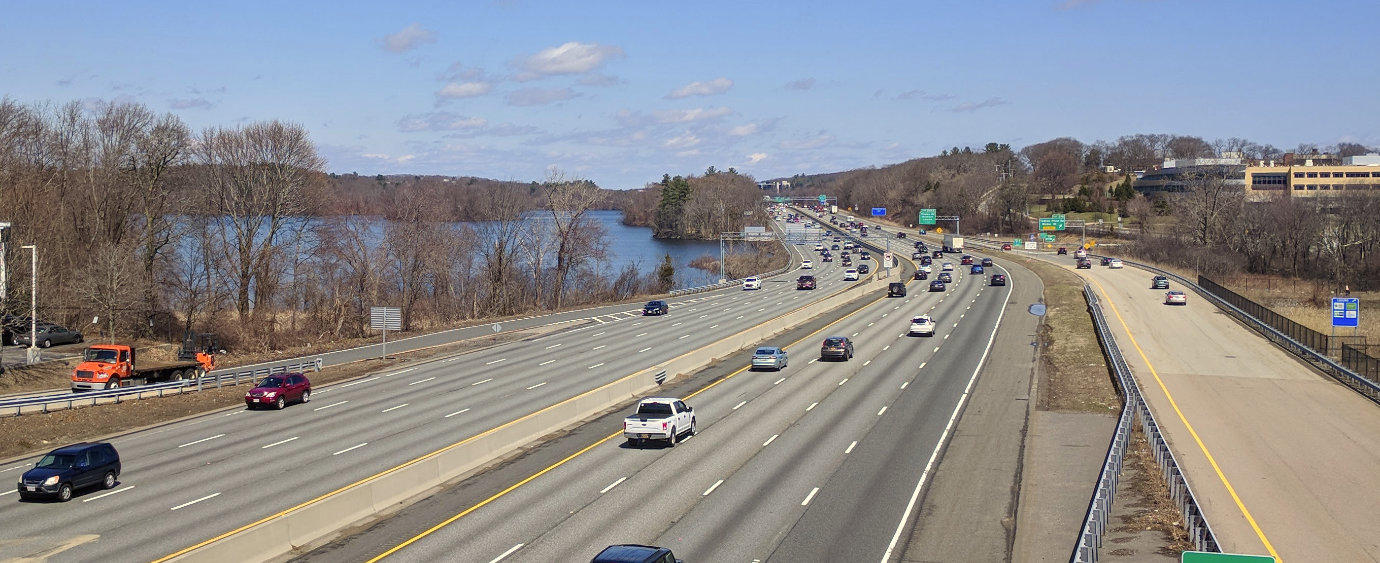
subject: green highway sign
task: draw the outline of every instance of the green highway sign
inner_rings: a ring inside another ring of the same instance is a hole
[[[1046,242],[1052,243],[1056,241],[1056,236],[1053,234],[1045,233],[1041,233],[1040,235],[1042,239]]]
[[[1042,218],[1038,220],[1039,224],[1039,230],[1044,231],[1061,231],[1065,230],[1066,223],[1063,215],[1056,215],[1050,218]]]
[[[1181,563],[1275,563],[1275,558],[1268,556],[1233,554],[1206,552],[1187,551],[1181,553]]]
[[[787,201],[787,197],[775,197],[775,202],[779,203],[783,203]]]
[[[820,204],[825,204],[827,201],[827,196],[823,194],[822,194],[818,196],[818,200]]]
[[[937,209],[920,209],[918,216],[918,224],[923,225],[934,225],[937,221]]]

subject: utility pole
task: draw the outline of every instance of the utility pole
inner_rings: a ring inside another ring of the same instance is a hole
[[[37,363],[40,359],[36,338],[36,298],[37,276],[37,258],[36,245],[24,245],[20,248],[26,248],[31,250],[31,261],[32,265],[31,280],[31,303],[30,326],[31,332],[30,345],[27,351],[27,363],[32,364]]]

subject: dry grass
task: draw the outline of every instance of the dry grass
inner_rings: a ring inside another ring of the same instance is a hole
[[[1134,534],[1149,531],[1158,531],[1163,535],[1165,544],[1160,549],[1159,554],[1178,558],[1182,552],[1194,548],[1185,528],[1182,516],[1176,503],[1171,499],[1167,485],[1159,476],[1159,469],[1143,432],[1138,430],[1132,434],[1123,471],[1122,486],[1118,504],[1131,509],[1129,514],[1122,516],[1121,526],[1114,527],[1114,531]],[[1135,555],[1123,553],[1119,555]]]
[[[1047,307],[1046,316],[1039,329],[1041,372],[1037,407],[1043,410],[1110,414],[1119,412],[1122,402],[1114,385],[1087,309],[1087,303],[1083,295],[1081,278],[1063,268],[1032,259],[1023,264],[1040,276],[1044,285],[1044,301]]]

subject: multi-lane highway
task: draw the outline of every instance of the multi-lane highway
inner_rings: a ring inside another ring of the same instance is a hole
[[[585,311],[596,322],[526,340],[316,390],[311,402],[281,411],[248,411],[236,408],[116,438],[125,468],[117,488],[84,493],[67,504],[0,501],[0,558],[42,555],[56,561],[152,560],[301,503],[641,369],[647,368],[851,286],[834,263],[821,263],[812,272],[821,281],[816,291],[796,291],[793,273],[767,280],[761,291],[728,290],[672,299],[669,316],[641,317],[640,308],[625,306]],[[36,460],[26,459],[0,467],[0,475],[16,476]],[[13,488],[0,493],[0,500],[14,499]]]
[[[921,480],[928,479],[938,452],[986,354],[1012,288],[987,286],[985,275],[968,275],[961,266],[947,292],[928,293],[923,282],[913,282],[908,298],[879,298],[856,312],[786,344],[791,366],[779,372],[754,372],[730,365],[728,374],[687,393],[698,417],[699,434],[674,448],[634,448],[622,439],[616,416],[604,419],[605,429],[575,436],[592,446],[543,469],[516,464],[485,477],[522,485],[486,499],[441,495],[410,508],[403,514],[305,557],[365,560],[384,554],[401,561],[456,559],[479,561],[578,560],[613,542],[665,544],[688,561],[877,561],[905,546]],[[820,341],[829,334],[853,337],[857,355],[848,362],[818,360]],[[910,317],[925,313],[935,315],[941,325],[935,337],[907,337]],[[421,521],[411,513],[431,515]]]

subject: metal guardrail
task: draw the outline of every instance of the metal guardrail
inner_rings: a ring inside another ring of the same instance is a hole
[[[36,412],[46,413],[51,411],[105,403],[119,403],[127,399],[139,400],[149,396],[163,396],[171,392],[180,393],[202,390],[207,387],[237,386],[244,382],[254,382],[268,375],[279,373],[299,372],[308,370],[319,372],[322,366],[322,359],[318,358],[309,361],[235,372],[209,372],[200,378],[113,389],[32,397],[0,401],[0,416],[14,416]]]
[[[1198,551],[1220,552],[1220,547],[1180,467],[1143,398],[1129,366],[1126,362],[1107,323],[1098,299],[1091,287],[1085,284],[1084,291],[1099,339],[1116,375],[1126,401],[1084,522],[1077,546],[1071,558],[1072,563],[1096,563],[1106,531],[1134,423],[1138,421],[1149,443],[1162,476],[1166,479],[1171,498],[1179,508],[1189,539]]]

